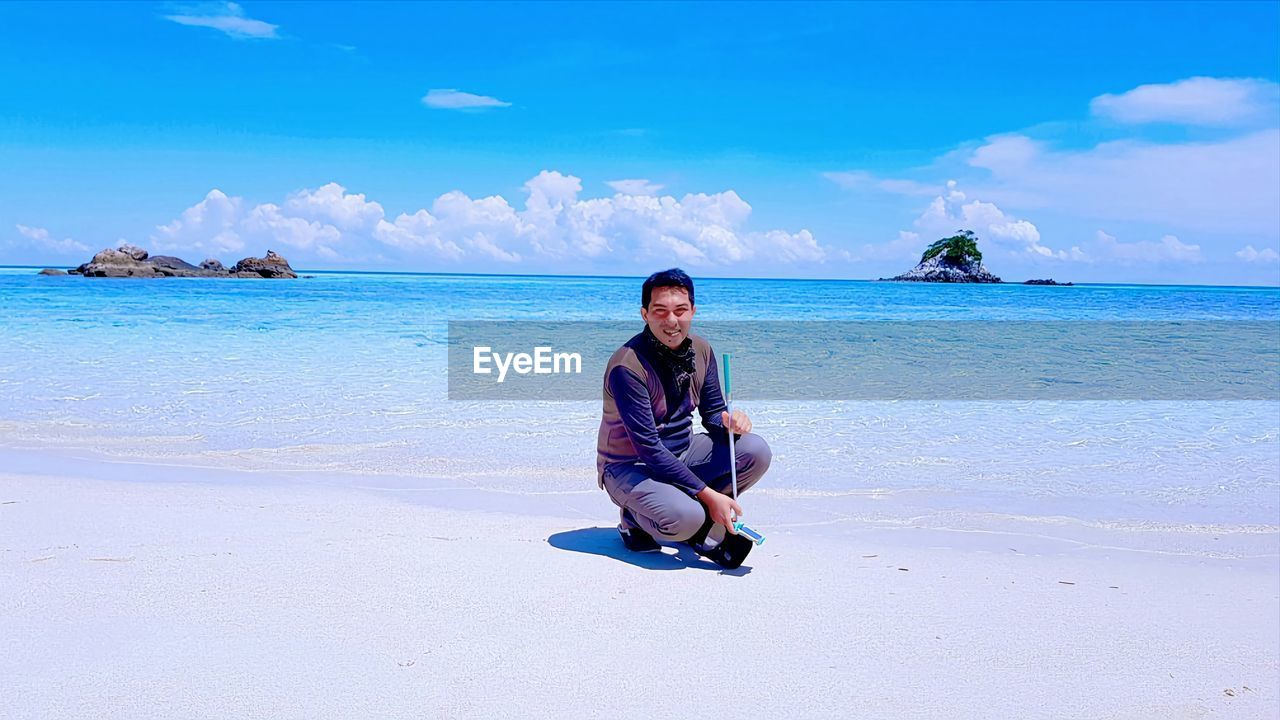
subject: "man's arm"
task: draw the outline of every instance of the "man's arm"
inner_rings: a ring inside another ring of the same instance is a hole
[[[643,380],[626,367],[616,366],[610,372],[607,380],[625,429],[640,459],[650,469],[654,479],[680,487],[692,495],[697,495],[708,487],[693,472],[662,444],[657,431],[647,387]]]

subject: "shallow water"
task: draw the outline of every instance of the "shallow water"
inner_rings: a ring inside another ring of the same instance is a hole
[[[451,401],[446,396],[446,322],[477,319],[618,320],[637,319],[638,279],[346,274],[323,273],[293,282],[182,280],[144,281],[41,277],[26,269],[0,269],[0,446],[87,449],[118,455],[231,466],[386,474],[402,478],[463,478],[476,486],[520,492],[573,492],[594,490],[594,450],[599,401],[554,403]],[[1081,519],[1091,522],[1274,529],[1280,522],[1280,403],[1267,401],[907,402],[846,400],[742,402],[776,452],[763,494],[793,499],[893,497],[911,510]],[[831,281],[707,280],[698,282],[699,320],[1280,320],[1280,292],[1275,289],[1125,286],[958,286]]]

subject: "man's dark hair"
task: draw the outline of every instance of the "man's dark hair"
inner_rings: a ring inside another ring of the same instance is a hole
[[[642,307],[647,308],[651,301],[652,292],[655,288],[672,287],[684,288],[688,294],[690,304],[694,305],[694,284],[689,275],[679,268],[672,268],[667,270],[659,271],[649,276],[642,285]]]

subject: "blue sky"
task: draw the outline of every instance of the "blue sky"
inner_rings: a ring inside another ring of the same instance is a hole
[[[907,270],[929,242],[964,227],[978,231],[989,269],[1009,279],[1280,285],[1280,4],[1272,3],[497,4],[218,3],[0,4],[0,264],[67,264],[122,240],[196,261],[212,255],[225,261],[275,248],[299,267],[432,271],[639,274],[675,263],[701,275],[875,278]]]

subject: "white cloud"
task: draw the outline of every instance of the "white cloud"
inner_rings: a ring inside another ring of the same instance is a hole
[[[302,250],[314,250],[325,257],[336,257],[337,252],[331,247],[340,241],[341,233],[336,227],[301,217],[284,214],[279,206],[269,203],[259,205],[252,209],[239,225],[245,237],[265,242],[268,246],[278,244]]]
[[[347,194],[344,187],[336,183],[331,182],[315,190],[301,190],[289,195],[285,203],[287,210],[293,215],[309,219],[326,221],[342,229],[370,229],[384,216],[383,208],[378,202],[367,202],[365,194]]]
[[[489,257],[509,262],[519,260],[522,229],[518,213],[502,196],[496,196],[474,199],[459,191],[452,191],[437,198],[432,205],[432,213],[435,217],[440,238],[443,243],[455,245],[478,252],[483,257]]]
[[[748,243],[764,254],[781,262],[795,262],[800,261],[817,262],[825,259],[828,253],[808,230],[802,230],[796,233],[790,233],[780,230],[772,230],[766,232],[753,234],[748,237]]]
[[[512,263],[518,262],[521,258],[520,254],[512,251],[505,250],[497,244],[485,233],[481,231],[473,234],[467,241],[470,246],[484,255],[503,262]]]
[[[88,253],[90,248],[86,245],[70,238],[57,239],[50,235],[48,229],[17,224],[16,228],[19,233],[31,242],[25,243],[41,250],[51,251],[58,254]]]
[[[1260,251],[1255,249],[1251,244],[1235,252],[1236,257],[1248,263],[1256,263],[1261,264],[1272,263],[1280,261],[1280,254],[1269,248],[1265,248]]]
[[[1029,220],[1017,218],[1007,213],[994,203],[969,198],[968,194],[960,190],[957,180],[949,180],[941,185],[917,185],[941,190],[913,222],[916,231],[901,230],[895,239],[883,243],[862,245],[854,257],[859,260],[918,260],[924,248],[934,240],[952,235],[961,230],[972,230],[978,237],[980,250],[989,255],[992,250],[1003,250],[1007,256],[1028,259],[1088,262],[1088,255],[1075,245],[1069,250],[1055,250],[1041,243],[1041,234],[1037,226]],[[872,182],[879,186],[882,182],[872,178]]]
[[[1194,125],[1229,125],[1263,119],[1274,121],[1280,86],[1264,79],[1193,77],[1172,83],[1143,85],[1121,94],[1104,94],[1093,99],[1090,106],[1093,114],[1125,123],[1147,123],[1164,122]]]
[[[473,199],[459,190],[442,194],[427,207],[388,220],[382,205],[335,183],[291,193],[282,204],[267,203],[251,206],[216,189],[170,224],[158,226],[152,242],[166,250],[197,249],[209,252],[290,248],[301,255],[300,259],[353,260],[385,256],[385,252],[452,262],[462,261],[528,263],[559,269],[575,263],[622,258],[684,263],[694,266],[720,266],[750,261],[765,263],[821,262],[830,254],[808,230],[747,230],[751,206],[731,190],[713,194],[689,194],[682,197],[619,193],[607,198],[581,198],[582,182],[578,177],[545,170],[525,183],[524,209],[518,209],[500,195]]]
[[[923,240],[904,232],[892,241],[860,247],[859,259],[882,260],[916,258],[926,241],[975,224],[985,251],[989,243],[1004,251],[1004,262],[1020,265],[1011,252],[1030,262],[1040,258],[1096,264],[1101,274],[1111,265],[1163,264],[1155,275],[1186,282],[1195,263],[1235,256],[1248,263],[1272,263],[1266,250],[1239,249],[1247,239],[1257,247],[1275,248],[1280,236],[1280,84],[1259,80],[1193,78],[1173,84],[1143,86],[1125,94],[1098,97],[1093,106],[1095,117],[1127,123],[1172,122],[1221,128],[1182,135],[1182,139],[1157,142],[1135,136],[1093,144],[1070,142],[1089,135],[1082,132],[1060,144],[1025,133],[996,134],[942,154],[925,166],[903,171],[896,177],[882,177],[864,170],[822,173],[824,178],[854,193],[883,193],[933,199],[912,228]],[[1239,280],[1213,261],[1193,270],[1198,281]],[[1151,241],[1120,242],[1105,233],[1094,236],[1094,229],[1110,225]],[[1048,246],[1041,236],[1086,238],[1065,251]],[[1094,123],[1085,130],[1113,136],[1128,129],[1114,122]],[[1078,123],[1049,123],[1039,128],[1059,133],[1071,131]],[[950,176],[962,185],[941,185],[928,179]],[[902,200],[885,197],[876,202],[905,204]],[[1035,214],[1036,222],[1013,215]],[[1194,236],[1198,245],[1182,241]]]
[[[532,209],[556,211],[574,203],[582,189],[581,180],[571,175],[567,176],[555,171],[543,171],[525,183],[524,188],[529,195],[528,206]]]
[[[240,6],[233,2],[214,2],[192,7],[185,8],[178,14],[164,16],[166,19],[182,25],[215,29],[235,39],[278,39],[277,25],[247,17]]]
[[[846,190],[853,190],[876,189],[895,194],[913,196],[926,196],[938,194],[942,191],[941,186],[904,179],[880,178],[866,171],[855,170],[838,172],[822,172],[821,176]]]
[[[422,99],[423,104],[431,108],[455,110],[481,110],[485,109],[509,107],[511,103],[492,97],[463,92],[455,89],[431,89]]]
[[[241,252],[248,248],[254,252],[287,248],[309,252],[327,259],[341,257],[336,248],[344,243],[344,234],[369,235],[375,231],[384,214],[381,204],[367,201],[364,194],[347,194],[345,188],[334,182],[313,190],[301,190],[288,195],[283,205],[264,203],[249,208],[240,197],[230,197],[218,189],[211,190],[201,202],[185,210],[177,220],[157,227],[151,239],[157,248],[166,251],[197,250],[210,255]]]
[[[646,179],[623,179],[621,180],[608,181],[606,184],[618,193],[629,195],[656,195],[662,190],[663,186],[659,184],[653,183]]]
[[[869,172],[857,170],[857,171],[823,172],[821,176],[830,181],[845,189],[858,189],[870,186],[874,184],[877,179]]]
[[[1011,134],[990,137],[985,144],[977,148],[969,158],[969,164],[981,168],[1000,168],[1006,172],[1025,168],[1041,155],[1041,147],[1037,142],[1026,136]]]
[[[1280,194],[1280,129],[1269,129],[1222,140],[1161,144],[1129,140],[1109,142],[1085,150],[1054,150],[1044,143],[1017,134],[991,138],[969,155],[968,165],[991,173],[982,183],[984,196],[994,197],[1016,196],[1023,207],[1056,208],[1082,218],[1150,223],[1184,231],[1235,233],[1276,237],[1280,232],[1275,203]]]
[[[464,256],[464,251],[457,243],[441,238],[437,229],[437,219],[425,210],[419,210],[411,215],[402,213],[392,224],[383,219],[378,222],[373,235],[374,239],[389,246],[410,251],[426,250],[431,254],[446,260],[458,260]]]
[[[899,232],[895,239],[886,243],[874,244],[864,244],[856,255],[856,260],[914,260],[919,258],[928,243],[923,242],[919,233],[904,230]]]
[[[608,250],[608,241],[600,232],[612,214],[612,207],[609,203],[590,202],[578,204],[578,196],[582,188],[580,179],[553,171],[543,171],[523,185],[523,189],[528,194],[525,211],[519,215],[519,233],[524,233],[536,253],[551,256],[562,256],[575,252],[590,257],[596,257]]]
[[[914,222],[915,227],[931,236],[946,237],[960,230],[973,230],[980,240],[988,240],[1016,252],[1029,254],[1036,257],[1064,260],[1072,259],[1072,255],[1065,251],[1056,251],[1041,244],[1041,236],[1037,227],[1032,222],[1009,215],[993,203],[976,200],[968,201],[967,195],[959,189],[955,180],[946,182],[946,195],[938,195]]]
[[[158,226],[151,239],[157,248],[165,250],[195,249],[211,254],[240,251],[245,245],[239,233],[243,202],[241,198],[228,196],[220,190],[214,188],[197,204],[184,210],[179,218],[165,225]]]
[[[1175,235],[1164,235],[1159,242],[1143,241],[1128,243],[1120,242],[1113,236],[1099,229],[1095,235],[1100,253],[1104,258],[1126,264],[1174,262],[1198,262],[1202,260],[1200,246],[1181,242]]]
[[[1254,113],[1263,124],[1204,139],[1161,142],[1126,138],[1082,147],[1063,147],[1019,133],[995,135],[943,155],[915,174],[937,177],[943,173],[963,180],[967,193],[988,202],[1061,219],[1071,218],[1085,229],[1103,223],[1142,224],[1153,234],[1196,235],[1208,239],[1241,236],[1273,241],[1280,238],[1276,198],[1280,196],[1280,104],[1276,84],[1257,80],[1196,78],[1167,85],[1144,86],[1122,95],[1104,96],[1095,103],[1095,112],[1132,120],[1181,118],[1187,122],[1243,122]],[[882,178],[865,171],[823,173],[826,178],[853,192],[882,191],[905,196],[948,197],[952,189],[914,179]],[[1006,227],[1004,233],[1028,238],[1029,228]],[[1217,248],[1225,255],[1240,246]]]
[[[42,242],[48,240],[49,236],[48,230],[44,228],[33,227],[17,224],[16,227],[20,234],[30,239]]]

